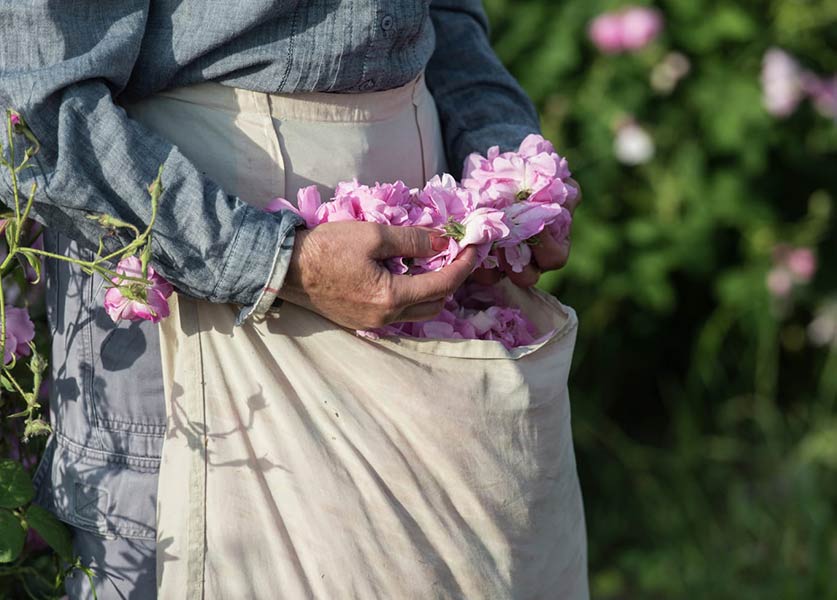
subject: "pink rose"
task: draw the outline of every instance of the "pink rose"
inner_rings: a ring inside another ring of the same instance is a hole
[[[811,74],[803,80],[803,86],[808,94],[816,109],[822,116],[837,120],[837,75],[824,79]]]
[[[780,298],[788,297],[793,287],[793,282],[791,274],[785,268],[774,268],[769,271],[767,275],[766,284],[768,289],[773,296]]]
[[[481,207],[467,214],[461,223],[464,230],[464,235],[459,241],[460,248],[472,245],[488,244],[504,238],[509,235],[510,230],[505,221],[505,216],[502,211],[488,207]]]
[[[515,245],[508,246],[503,249],[505,255],[506,261],[515,273],[520,273],[531,261],[532,255],[531,248],[528,243],[522,242]]]
[[[763,102],[766,109],[770,114],[779,117],[785,117],[793,113],[803,97],[803,72],[796,60],[789,53],[777,48],[771,48],[764,55],[762,66],[761,79]]]
[[[806,283],[811,280],[817,269],[817,262],[816,257],[810,248],[797,248],[789,251],[785,260],[786,267],[795,277],[798,282]]]
[[[662,17],[658,11],[645,7],[632,7],[625,10],[621,15],[621,27],[622,47],[627,50],[637,50],[644,47],[656,38],[662,29],[663,25]]]
[[[503,246],[515,245],[538,234],[548,225],[557,219],[561,213],[569,213],[556,203],[548,203],[529,202],[523,201],[502,209],[510,226],[510,234],[498,245]]]
[[[596,17],[590,24],[588,31],[588,35],[591,40],[602,52],[613,54],[628,51],[636,51],[646,46],[656,38],[663,29],[663,20],[659,11],[647,7],[631,6],[619,12],[606,12]]]
[[[168,297],[172,294],[174,288],[149,265],[147,269],[147,283],[126,281],[119,277],[112,278],[113,283],[121,286],[107,289],[104,300],[104,308],[114,322],[124,319],[131,320],[149,320],[156,323],[169,315]],[[116,268],[117,273],[136,278],[142,278],[142,267],[140,259],[135,256],[129,256],[120,260]]]
[[[596,17],[590,24],[588,30],[589,39],[603,52],[612,54],[621,52],[623,50],[622,35],[622,21],[620,16],[615,13],[607,12]]]
[[[4,364],[10,363],[13,358],[17,358],[29,355],[31,351],[29,344],[34,338],[35,332],[34,325],[26,309],[12,306],[5,306],[6,334],[4,354]]]

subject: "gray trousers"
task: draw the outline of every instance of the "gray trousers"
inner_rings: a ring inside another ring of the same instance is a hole
[[[133,539],[121,537],[110,538],[78,528],[73,528],[74,544],[75,551],[92,570],[95,576],[93,582],[99,600],[153,600],[156,596],[155,557],[155,541],[146,539]],[[91,600],[93,596],[89,579],[85,574],[78,571],[66,581],[66,589],[69,599],[74,600],[78,599]]]

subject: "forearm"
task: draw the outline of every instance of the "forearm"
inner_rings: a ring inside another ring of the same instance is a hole
[[[459,176],[465,157],[472,152],[484,152],[489,146],[498,145],[504,150],[514,149],[527,134],[540,132],[538,117],[534,106],[520,86],[502,64],[491,47],[488,35],[488,23],[480,0],[432,0],[431,16],[436,34],[436,48],[426,70],[427,81],[438,107],[449,165],[454,175]]]
[[[252,305],[270,283],[277,265],[282,263],[276,252],[288,254],[293,227],[300,219],[289,213],[267,214],[230,195],[205,176],[170,143],[127,116],[112,98],[125,84],[138,49],[145,18],[145,2],[123,2],[116,5],[78,2],[65,10],[34,6],[0,10],[0,102],[21,112],[42,144],[36,168],[22,172],[23,177],[36,180],[39,186],[33,216],[49,227],[55,227],[84,245],[95,248],[103,230],[86,216],[92,213],[108,213],[143,229],[151,218],[151,205],[147,189],[162,164],[164,191],[153,230],[153,261],[160,272],[185,293],[213,301]],[[99,10],[101,21],[92,20],[77,10],[86,4]],[[106,22],[111,26],[100,32],[83,30],[87,22]],[[41,24],[47,28],[37,40],[29,40]],[[126,237],[109,239],[109,248],[127,241]],[[0,191],[4,204],[10,204],[9,193]],[[52,23],[63,23],[62,30],[50,29]]]

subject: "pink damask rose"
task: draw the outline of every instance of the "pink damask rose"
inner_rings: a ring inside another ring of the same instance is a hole
[[[622,21],[620,16],[615,13],[608,12],[597,16],[590,24],[588,30],[588,35],[591,41],[603,52],[611,54],[619,53],[623,50],[622,37]]]
[[[4,364],[8,364],[15,358],[29,355],[31,351],[29,344],[34,338],[35,334],[35,330],[34,325],[26,309],[12,306],[5,306],[6,333],[4,355]]]
[[[663,29],[663,19],[659,11],[651,8],[638,6],[632,6],[618,12],[606,12],[596,17],[590,24],[588,31],[588,35],[592,42],[603,52],[611,54],[640,50],[653,41]]]
[[[837,75],[834,75],[829,78],[823,78],[810,74],[805,80],[804,84],[805,90],[817,111],[823,116],[832,119],[837,120]]]
[[[817,269],[817,260],[815,254],[810,248],[803,247],[790,250],[785,260],[785,265],[798,282],[803,283],[809,282],[813,277]]]
[[[786,117],[793,113],[804,96],[803,82],[804,74],[799,64],[790,54],[778,48],[770,48],[764,55],[762,64],[761,79],[763,103],[767,112],[774,116],[781,117]]]
[[[767,274],[766,283],[768,289],[775,298],[785,298],[789,296],[794,287],[809,283],[817,271],[817,259],[812,249],[807,247],[795,247],[785,244],[778,244],[773,250],[773,261],[774,265]]]
[[[499,245],[501,246],[518,244],[540,233],[545,227],[553,222],[563,213],[570,215],[568,211],[558,204],[554,203],[520,202],[504,208],[503,211],[510,226],[510,232]]]
[[[538,134],[531,134],[524,139],[517,151],[500,153],[498,147],[490,147],[485,157],[475,152],[467,157],[464,165],[462,186],[477,191],[480,196],[479,205],[503,208],[522,200],[563,204],[577,195],[578,191],[568,180],[571,175],[566,159],[555,153],[551,144]]]
[[[479,195],[473,190],[462,188],[450,174],[444,174],[441,176],[437,175],[430,179],[419,194],[415,205],[418,209],[411,220],[414,225],[435,226],[442,226],[451,219],[462,222],[465,216],[477,208],[479,201]]]
[[[120,285],[107,290],[104,300],[104,308],[114,322],[118,322],[123,319],[134,321],[139,320],[147,320],[156,323],[169,315],[168,297],[172,294],[174,288],[149,265],[147,269],[147,283],[127,281],[120,277],[112,278],[113,283]],[[120,260],[115,270],[120,274],[134,278],[142,278],[142,265],[140,259],[135,256],[129,256]]]
[[[663,26],[663,20],[661,14],[656,10],[646,7],[630,7],[621,13],[622,27],[622,43],[624,48],[629,51],[643,48],[655,39],[662,30]]]
[[[458,241],[461,248],[471,245],[482,245],[503,239],[511,233],[506,221],[506,217],[503,211],[487,207],[479,207],[465,216],[460,225],[464,230],[462,237]]]

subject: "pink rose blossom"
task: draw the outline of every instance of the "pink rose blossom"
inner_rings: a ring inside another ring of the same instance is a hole
[[[104,308],[114,322],[124,319],[131,320],[149,320],[156,323],[169,315],[169,307],[167,299],[173,293],[173,287],[154,270],[152,266],[148,265],[147,272],[147,284],[130,281],[123,282],[122,278],[116,277],[112,278],[113,284],[121,284],[121,287],[113,287],[107,290],[104,301]],[[142,267],[140,259],[135,256],[129,256],[120,260],[116,268],[116,272],[130,277],[142,278]]]
[[[797,248],[789,251],[785,260],[786,265],[791,274],[795,276],[796,280],[802,283],[806,283],[811,280],[817,269],[817,264],[816,257],[810,248]]]
[[[589,39],[603,52],[612,54],[621,52],[623,50],[622,35],[622,20],[619,14],[607,12],[597,16],[590,24],[588,30]]]
[[[637,50],[643,48],[656,38],[663,28],[663,19],[658,11],[645,7],[630,7],[621,14],[622,38],[623,48],[627,50]]]
[[[6,334],[4,353],[4,364],[10,363],[13,358],[17,358],[30,355],[31,350],[28,343],[34,339],[35,333],[34,325],[26,309],[12,306],[5,306]]]
[[[455,293],[453,297],[448,298],[442,311],[437,318],[422,322],[398,323],[371,331],[359,331],[358,335],[372,339],[390,336],[407,336],[425,339],[477,339],[498,341],[508,349],[534,343],[537,331],[533,323],[527,319],[519,308],[506,306],[505,300],[499,289],[493,286],[483,286],[476,284],[468,284]]]
[[[822,116],[837,120],[837,74],[825,80],[814,75],[810,75],[802,82],[806,92],[808,94],[816,109]]]
[[[10,119],[12,127],[16,126],[20,126],[21,124],[21,119],[19,115],[19,114],[12,112],[10,115]]]
[[[803,72],[796,60],[786,52],[777,48],[770,48],[764,56],[762,65],[761,80],[764,106],[770,114],[779,117],[785,117],[793,113],[804,95],[802,84],[803,78]]]
[[[523,271],[526,266],[531,262],[532,254],[530,245],[524,241],[515,245],[508,246],[503,249],[506,261],[515,273],[519,273]]]
[[[460,224],[464,229],[464,235],[459,241],[460,247],[475,245],[488,244],[506,237],[510,234],[510,230],[505,221],[504,212],[490,207],[480,207],[466,215]]]
[[[657,10],[645,7],[633,6],[618,12],[606,12],[596,17],[590,24],[588,31],[589,38],[602,52],[613,54],[628,51],[635,51],[645,47],[657,37],[663,28],[663,20],[661,14]]]
[[[571,176],[566,159],[554,152],[552,145],[536,133],[525,138],[517,152],[500,153],[497,147],[491,147],[485,157],[478,154],[472,154],[466,159],[463,174],[463,187],[480,192],[480,204],[502,208],[521,200],[564,203],[578,194],[575,187],[565,182]]]
[[[520,202],[507,207],[503,211],[511,228],[510,233],[499,245],[515,245],[528,239],[540,233],[544,228],[555,220],[562,213],[570,214],[558,204],[553,204],[530,202]]]
[[[778,298],[783,298],[789,295],[793,286],[793,280],[791,274],[785,268],[774,268],[769,271],[767,275],[766,284],[768,289],[772,295]]]

